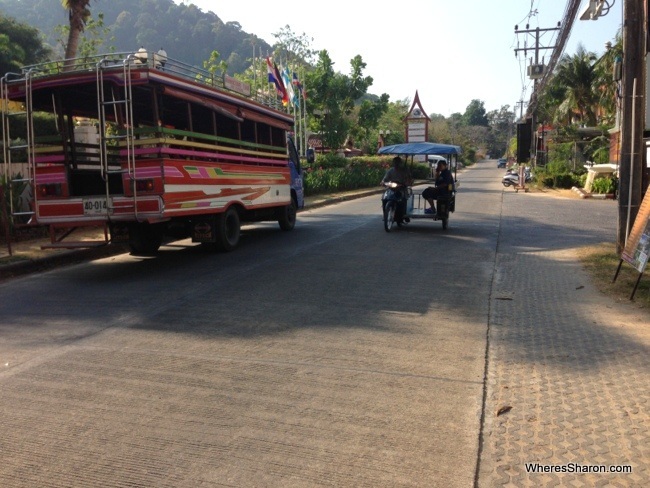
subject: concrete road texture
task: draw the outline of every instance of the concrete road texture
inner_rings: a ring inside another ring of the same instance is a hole
[[[440,222],[418,220],[387,234],[382,225],[379,193],[325,206],[312,206],[301,212],[294,232],[281,232],[275,223],[244,227],[240,248],[231,253],[209,253],[187,241],[169,242],[154,259],[117,254],[1,281],[0,287],[0,487],[523,487],[560,486],[650,487],[650,325],[633,305],[615,302],[595,288],[578,261],[577,248],[613,240],[616,230],[616,201],[556,198],[502,188],[495,161],[485,161],[461,172],[456,210],[445,231]]]

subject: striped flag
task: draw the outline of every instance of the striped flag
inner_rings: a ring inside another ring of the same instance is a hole
[[[267,64],[267,68],[268,82],[274,84],[276,88],[277,93],[282,99],[282,104],[287,105],[289,100],[287,92],[281,77],[280,73],[276,64],[272,62],[271,58],[267,56],[266,60]]]

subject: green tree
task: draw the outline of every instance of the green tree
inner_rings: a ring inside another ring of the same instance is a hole
[[[467,107],[465,112],[462,116],[462,124],[465,126],[483,126],[487,127],[489,123],[484,105],[484,102],[477,99],[473,99]]]
[[[21,66],[38,63],[46,60],[50,54],[50,50],[41,41],[38,30],[19,22],[14,19],[0,15],[0,76],[8,72],[18,72]]]
[[[104,14],[100,12],[95,20],[91,16],[88,17],[83,34],[79,39],[77,54],[75,58],[80,60],[81,64],[100,52],[100,48],[105,45],[107,41],[113,41],[114,37],[110,35],[110,28],[104,25]],[[69,37],[70,25],[60,25],[54,28],[59,35],[58,41],[64,52],[66,48],[66,41]],[[111,52],[115,51],[115,47],[111,46],[104,49]]]
[[[556,113],[557,109],[566,97],[566,88],[557,77],[553,77],[545,87],[538,99],[537,112],[538,120],[542,121],[557,122]]]
[[[276,38],[276,44],[274,45],[273,54],[274,58],[278,59],[295,71],[309,66],[314,62],[314,58],[317,52],[311,48],[311,43],[314,39],[309,37],[304,33],[297,35],[292,31],[290,26],[287,25],[272,35]]]
[[[596,83],[597,75],[595,67],[596,55],[585,50],[584,46],[579,45],[576,54],[572,56],[564,55],[558,64],[554,77],[558,83],[564,87],[565,91],[564,98],[555,113],[555,120],[570,124],[574,123],[592,126],[596,124],[596,112],[598,105],[599,97],[594,87]]]
[[[209,79],[200,74],[196,76],[197,80],[207,82],[215,86],[215,79],[223,80],[224,76],[226,73],[228,65],[224,60],[219,60],[221,54],[217,51],[213,50],[208,60],[203,62],[203,67],[210,75]]]
[[[388,111],[389,103],[389,96],[383,93],[379,98],[374,100],[364,99],[358,107],[357,118],[357,124],[353,125],[350,131],[350,135],[365,152],[374,152],[375,148],[373,142],[377,140],[373,135],[373,131],[378,129],[381,117]],[[378,133],[374,134],[378,136]]]
[[[64,57],[64,70],[71,70],[74,66],[74,58],[76,57],[78,48],[80,35],[84,30],[87,21],[91,14],[89,8],[90,0],[62,0],[61,2],[63,7],[68,10],[70,27],[68,40],[66,46]]]
[[[487,113],[487,116],[492,135],[491,144],[486,148],[489,154],[503,155],[507,152],[509,139],[512,135],[514,131],[514,124],[515,114],[510,109],[510,105],[504,105],[498,110],[494,110]]]
[[[365,152],[374,153],[376,150],[379,137],[379,130],[389,133],[384,138],[386,145],[397,144],[405,142],[405,124],[404,120],[411,105],[411,100],[407,98],[393,102],[388,102],[386,110],[381,116],[378,122],[376,129],[372,131],[368,140],[369,144],[368,150],[364,149]]]
[[[597,94],[599,106],[598,121],[600,124],[612,127],[615,123],[617,106],[616,102],[617,98],[617,84],[613,77],[614,67],[615,63],[621,62],[623,55],[622,36],[620,30],[616,36],[614,44],[607,51],[596,63],[595,84],[594,88]]]
[[[363,70],[366,66],[359,54],[350,61],[351,72],[349,76],[335,72],[333,66],[334,64],[327,51],[323,50],[318,53],[318,60],[314,69],[306,74],[306,85],[309,92],[309,96],[307,105],[308,113],[313,116],[310,121],[310,126],[313,131],[323,133],[326,145],[331,148],[339,148],[348,136],[352,126],[358,122],[351,117],[357,100],[366,94],[373,81],[372,77],[363,76]]]
[[[452,144],[452,133],[450,121],[440,114],[430,114],[431,121],[429,124],[429,140],[432,142],[444,144]]]

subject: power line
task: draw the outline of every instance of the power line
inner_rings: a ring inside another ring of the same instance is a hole
[[[544,89],[551,77],[554,69],[564,50],[580,6],[580,0],[569,0],[566,7],[563,20],[561,23],[557,42],[549,60],[549,62],[543,76],[536,85],[531,97],[529,105],[527,109],[527,115],[530,115],[536,109],[539,95]]]

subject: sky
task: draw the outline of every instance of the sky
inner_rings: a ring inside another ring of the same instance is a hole
[[[535,34],[515,33],[515,25],[519,25],[519,30],[555,28],[563,18],[568,0],[399,0],[391,3],[342,0],[296,4],[255,0],[173,0],[177,3],[193,3],[204,11],[213,11],[223,22],[238,21],[243,31],[254,34],[273,45],[277,39],[272,35],[288,25],[297,37],[303,34],[312,39],[312,48],[318,50],[326,49],[334,63],[334,69],[344,74],[350,74],[350,60],[359,54],[367,65],[363,74],[374,78],[369,92],[378,95],[388,93],[391,101],[406,100],[412,102],[417,92],[425,112],[447,116],[455,112],[463,113],[473,99],[481,100],[487,112],[509,105],[511,110],[520,110],[519,101],[527,102],[530,97],[533,82],[525,74],[533,52],[515,54],[515,49],[535,46]],[[574,55],[579,44],[600,56],[604,53],[606,41],[613,41],[622,23],[622,0],[608,0],[611,7],[607,15],[596,20],[574,22],[564,53]],[[540,46],[555,46],[558,30],[540,34]],[[546,49],[539,52],[548,62],[552,49]],[[582,0],[580,11],[587,7],[588,0]]]

